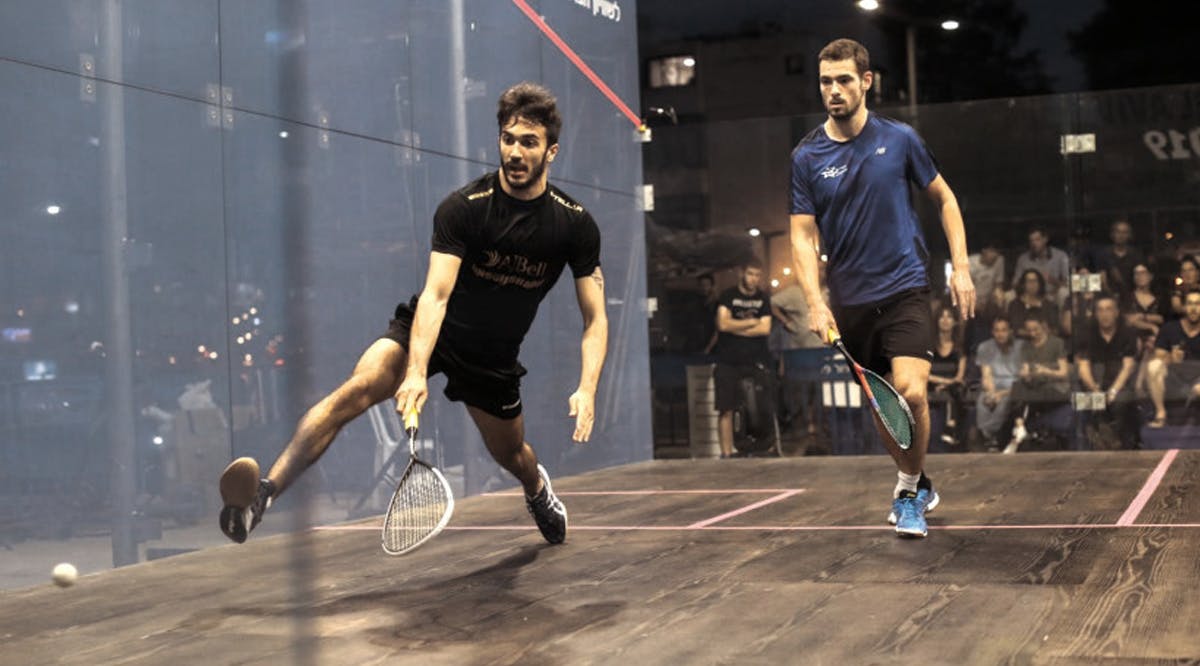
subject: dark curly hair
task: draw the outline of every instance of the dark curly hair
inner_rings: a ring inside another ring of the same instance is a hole
[[[562,125],[562,119],[557,108],[555,96],[546,88],[538,84],[526,81],[517,84],[507,89],[500,97],[498,101],[497,119],[500,132],[517,118],[545,127],[548,145],[552,146],[557,143]]]

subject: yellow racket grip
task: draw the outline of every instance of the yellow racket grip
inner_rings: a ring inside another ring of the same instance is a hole
[[[411,409],[404,415],[404,426],[407,431],[415,431],[418,427],[418,413],[416,409]]]
[[[830,327],[827,331],[827,342],[832,346],[839,338],[834,328]]]

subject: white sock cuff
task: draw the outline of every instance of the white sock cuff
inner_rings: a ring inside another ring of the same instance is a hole
[[[898,482],[894,493],[898,496],[901,490],[907,490],[915,493],[917,490],[920,474],[908,474],[898,470]]]

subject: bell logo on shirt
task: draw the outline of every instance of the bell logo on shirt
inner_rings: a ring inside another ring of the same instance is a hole
[[[826,179],[829,179],[839,177],[845,174],[848,169],[848,165],[841,165],[843,166],[829,167],[821,171],[821,176]]]
[[[537,289],[544,283],[548,265],[545,261],[535,262],[521,255],[504,255],[488,249],[485,253],[485,262],[481,265],[472,265],[472,272],[479,277],[503,285],[515,285],[528,289]]]

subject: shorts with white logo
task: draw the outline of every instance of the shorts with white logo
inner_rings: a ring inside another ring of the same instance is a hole
[[[445,373],[448,382],[443,392],[447,399],[461,402],[504,420],[514,419],[522,413],[520,393],[520,379],[528,371],[517,361],[515,349],[511,355],[490,357],[477,353],[480,346],[457,340],[449,340],[445,334],[439,336],[430,358],[428,374]],[[385,334],[380,337],[396,341],[408,352],[412,324],[418,297],[414,296],[410,302],[399,304]]]
[[[934,344],[934,325],[931,309],[931,292],[925,287],[903,291],[879,303],[836,307],[832,308],[839,332],[847,349],[857,362],[883,376],[891,372],[891,359],[898,357],[911,357],[932,360]]]

